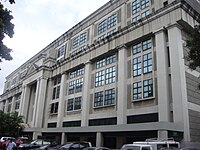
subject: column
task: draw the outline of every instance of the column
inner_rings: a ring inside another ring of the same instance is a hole
[[[166,130],[158,130],[158,139],[167,139],[168,137],[168,131]]]
[[[88,126],[88,118],[90,106],[89,104],[90,102],[90,91],[91,81],[91,77],[92,65],[90,61],[86,62],[84,70],[84,79],[83,90],[82,105],[81,120],[81,126]]]
[[[35,104],[37,108],[36,109],[37,111],[36,112],[35,127],[43,128],[42,127],[43,119],[44,111],[44,107],[46,95],[47,87],[47,78],[43,77],[42,77],[40,81],[40,83],[39,87],[36,87],[40,89],[39,90],[38,95],[37,92],[36,91],[37,96],[36,94],[36,98],[37,98],[39,99],[34,102],[38,101],[37,102],[36,104]],[[37,91],[37,89],[35,90]]]
[[[173,110],[174,122],[182,124],[184,127],[184,140],[186,141],[190,141],[189,126],[187,100],[186,81],[185,68],[183,50],[183,46],[182,39],[181,30],[178,25],[175,25],[168,28],[169,42],[169,46],[171,62],[171,72],[172,90],[173,106]]]
[[[65,133],[66,132],[62,132],[61,139],[61,145],[66,143],[67,141],[67,137]]]
[[[38,139],[39,136],[42,136],[42,133],[40,132],[35,131],[34,133],[33,131],[33,135],[32,140]]]
[[[4,112],[8,112],[8,99],[6,99]]]
[[[103,145],[103,137],[101,132],[97,132],[96,135],[96,147],[102,147]]]
[[[22,100],[22,104],[20,104],[20,108],[21,112],[20,115],[24,116],[24,123],[27,123],[28,109],[29,101],[30,91],[30,87],[26,85],[25,84],[23,91]]]
[[[31,126],[33,127],[37,127],[35,125],[36,119],[37,121],[36,115],[38,104],[38,98],[40,87],[40,79],[41,81],[40,77],[38,80],[37,78],[37,84],[36,88],[35,97],[32,97],[33,93],[31,95],[30,105],[32,105],[31,102],[35,102],[33,104],[33,114],[32,115],[30,114],[32,117]]]
[[[168,56],[166,42],[166,36],[163,28],[155,33],[156,47],[156,52],[157,70],[157,78],[158,84],[157,88],[158,92],[158,107],[159,117],[159,121],[169,122],[170,115],[169,104],[169,82],[168,63]]]
[[[64,107],[65,109],[65,96],[66,88],[66,84],[65,80],[66,82],[66,77],[67,77],[65,73],[63,73],[61,77],[60,93],[59,101],[58,114],[57,123],[57,127],[62,127],[63,117],[65,112]]]
[[[11,112],[15,112],[15,96],[13,96],[12,99]]]
[[[51,108],[50,103],[52,100],[52,94],[53,80],[50,78],[48,81],[47,85],[47,89],[46,102],[45,104],[46,108],[44,110],[44,116],[47,116],[45,117],[44,118],[44,128],[47,128],[48,120],[50,113],[49,115],[50,106]]]
[[[127,50],[126,46],[122,46],[119,48],[118,57],[119,61],[118,62],[118,87],[117,108],[117,124],[126,124],[126,118],[127,100]]]

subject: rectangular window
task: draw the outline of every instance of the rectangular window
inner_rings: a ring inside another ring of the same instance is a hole
[[[69,75],[70,79],[80,76],[84,74],[84,68],[80,68],[82,69],[79,69],[69,73]]]
[[[144,9],[150,6],[150,1],[148,0],[142,0],[141,4],[141,8]]]
[[[7,112],[11,112],[12,102],[12,98],[9,98],[8,101]]]
[[[142,18],[148,16],[150,14],[149,10],[145,10],[147,11],[143,11],[141,15]]]
[[[143,97],[146,98],[154,96],[153,95],[153,80],[151,79],[147,79],[149,80],[144,80],[143,83]]]
[[[80,45],[86,42],[87,38],[87,32],[85,32],[81,34],[80,33],[79,44]]]
[[[105,66],[105,59],[106,58],[102,59],[96,62],[96,68],[100,68],[104,66]]]
[[[95,82],[95,87],[98,87],[104,85],[105,75],[105,71],[103,70],[101,71],[100,71],[96,73]]]
[[[78,110],[81,109],[81,101],[82,97],[76,97],[74,103],[74,110]]]
[[[133,0],[132,5],[132,14],[134,14],[140,11],[140,0]]]
[[[133,83],[133,100],[141,99],[142,97],[142,84],[140,80],[139,82]]]
[[[15,100],[15,110],[18,110],[20,106],[20,104],[21,94],[17,94],[19,95],[16,95]]]
[[[59,98],[60,92],[60,86],[57,86],[53,88],[53,97],[52,95],[53,99],[52,97],[53,100]]]
[[[68,99],[67,106],[67,111],[72,111],[74,106],[74,102],[72,101],[74,101],[73,97],[72,99]]]
[[[76,84],[76,80],[71,81],[69,83],[68,94],[73,94],[75,91]]]
[[[149,40],[143,41],[142,44],[143,51],[149,49],[151,49],[152,45],[152,42],[150,38]]]
[[[94,107],[103,106],[103,98],[104,94],[102,90],[101,92],[99,92],[95,93],[94,98]]]
[[[111,64],[115,62],[116,62],[116,54],[112,55],[106,58],[106,65]]]
[[[61,46],[57,51],[57,58],[60,58],[64,56],[65,50],[65,45]]]
[[[135,45],[133,45],[132,50],[133,54],[137,54],[137,53],[141,52],[141,43]]]
[[[106,31],[106,20],[104,20],[98,24],[98,34],[100,34]]]
[[[116,72],[115,71],[115,66],[109,68],[107,68],[106,71],[105,83],[108,84],[114,83],[115,81]]]
[[[115,103],[115,89],[108,89],[110,90],[105,90],[105,96],[104,105],[110,105]]]
[[[148,53],[148,54],[143,55],[143,73],[147,73],[152,72],[152,53]]]
[[[135,22],[139,20],[140,18],[141,20],[141,16],[139,15],[137,15],[133,17],[132,22]]]
[[[79,78],[81,79],[77,79],[76,82],[76,87],[75,92],[77,93],[82,91],[83,83],[83,78]]]
[[[117,17],[116,14],[114,14],[109,17],[108,18],[107,23],[107,27],[108,29],[111,28],[116,25],[117,21]]]
[[[58,111],[58,105],[59,103],[57,101],[56,103],[52,103],[51,106],[51,111],[50,112],[51,114],[59,112]]]
[[[72,41],[72,45],[73,49],[77,47],[78,47],[79,43],[79,36],[75,37]]]
[[[141,57],[136,57],[138,58],[134,58],[133,61],[133,76],[137,76],[141,75]]]

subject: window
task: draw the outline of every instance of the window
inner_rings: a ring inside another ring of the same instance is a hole
[[[57,101],[56,103],[52,103],[51,106],[51,111],[50,112],[51,114],[58,113],[58,105],[59,103]]]
[[[80,110],[81,108],[81,103],[82,97],[75,97],[77,98],[68,99],[67,104],[67,111]]]
[[[84,68],[80,68],[82,69],[79,69],[69,73],[69,75],[70,79],[80,76],[84,74]]]
[[[112,28],[116,26],[117,22],[117,14],[113,14],[107,18],[99,23],[98,26],[98,35],[102,34],[101,35],[98,39],[102,39],[105,38],[106,34],[109,35],[116,31],[116,27],[115,29]],[[107,33],[105,32],[108,31]]]
[[[87,32],[85,32],[77,36],[72,39],[72,48],[74,49],[78,47],[78,46],[83,44],[86,43],[87,39]]]
[[[75,89],[76,84],[76,80],[72,80],[74,81],[70,81],[69,84],[68,94],[73,94]]]
[[[148,53],[148,54],[143,55],[143,73],[147,73],[152,71],[152,53]]]
[[[109,18],[108,16],[107,25],[108,30],[110,28],[111,28],[116,25],[117,21],[117,17],[115,13],[113,16],[112,14]]]
[[[20,104],[21,94],[17,95],[16,94],[15,101],[15,110],[18,110],[20,106]]]
[[[60,89],[61,77],[56,77],[58,78],[54,79],[53,93],[52,98],[53,100],[59,98],[60,94]]]
[[[12,97],[8,99],[8,101],[7,112],[11,112],[12,102]]]
[[[73,109],[73,99],[68,99],[67,107],[67,111],[72,111]]]
[[[79,36],[75,37],[72,41],[72,45],[73,49],[77,47],[78,47],[79,41]]]
[[[138,58],[134,58],[133,61],[133,76],[136,76],[141,75],[141,57],[136,57]]]
[[[133,0],[132,5],[132,14],[134,14],[140,11],[140,0]]]
[[[105,71],[103,70],[101,71],[100,71],[96,73],[95,82],[95,87],[98,87],[104,85],[105,75]]]
[[[146,40],[140,43],[138,43],[132,46],[132,52],[134,56],[133,57],[132,63],[133,65],[132,67],[133,71],[133,75],[134,77],[137,76],[141,75],[143,73],[148,73],[152,72],[153,68],[153,64],[152,51],[152,43],[151,39],[147,39],[149,40]],[[148,52],[149,50],[149,54]],[[147,52],[144,52],[145,51]]]
[[[106,65],[108,65],[116,62],[116,54],[109,56],[100,60],[96,62],[96,67],[97,69],[105,66]]]
[[[116,54],[112,55],[106,58],[106,65],[111,64],[115,62],[116,62],[116,55],[114,55]]]
[[[87,38],[87,32],[83,33],[80,35],[79,44],[80,45],[86,42]]]
[[[96,68],[100,68],[104,66],[105,66],[105,59],[106,58],[102,59],[101,60],[96,62]]]
[[[65,50],[65,45],[61,46],[59,49],[58,47],[57,54],[57,59],[59,59],[64,56]]]
[[[139,82],[133,83],[133,100],[141,99],[142,97],[142,85],[141,81]]]
[[[98,24],[98,34],[100,34],[106,31],[106,20],[104,20]]]
[[[103,95],[104,97],[103,93],[104,94],[102,90],[101,92],[99,92],[95,93],[94,100],[94,107],[103,106]]]
[[[78,93],[76,92],[81,92],[82,91],[83,83],[83,78],[79,78],[81,79],[77,79],[76,82],[76,88],[75,92]]]
[[[143,89],[144,87],[143,92],[143,97],[146,98],[154,96],[153,95],[153,83],[152,79],[147,79],[149,80],[144,80],[143,83]]]
[[[74,80],[69,82],[69,85],[68,94],[79,93],[77,92],[82,92],[83,84],[83,78],[78,78],[80,79]]]
[[[134,55],[135,54],[141,52],[141,43],[138,44],[134,45],[133,44],[132,50]]]
[[[110,84],[115,82],[115,78],[116,74],[115,70],[115,66],[111,67],[107,69],[106,70],[106,77],[105,82],[106,84]]]
[[[149,0],[142,0],[141,5],[142,10],[143,9],[147,8],[150,4]]]
[[[105,96],[104,105],[110,105],[115,103],[115,89],[110,89],[105,91]]]
[[[142,87],[142,82],[140,81],[133,83],[133,100],[140,100],[138,99],[153,97],[153,80],[151,79],[146,79],[148,80],[143,80],[143,85]],[[143,90],[143,98],[142,95],[142,88]]]
[[[15,85],[17,81],[17,77],[14,77],[12,81],[12,85]]]
[[[141,18],[145,17],[150,14],[150,0],[133,0],[132,3],[132,19],[133,17],[132,22],[133,22],[137,21]]]
[[[89,120],[89,126],[95,126],[110,125],[116,125],[117,123],[117,118],[116,117],[114,118],[107,118],[95,119]]]
[[[108,89],[108,90],[97,92],[95,93],[94,98],[94,107],[104,106],[113,105],[115,102],[115,89]]]

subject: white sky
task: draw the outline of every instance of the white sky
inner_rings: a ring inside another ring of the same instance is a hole
[[[15,26],[14,31],[15,33],[13,38],[7,38],[3,41],[9,48],[13,49],[12,55],[13,59],[12,61],[7,61],[3,60],[0,64],[0,96],[3,92],[3,90],[5,79],[5,77],[11,73],[30,58],[40,51],[49,44],[69,29],[89,15],[110,0],[15,0],[16,4],[11,5],[3,0],[2,1],[3,5],[7,8],[12,11],[12,14],[14,18],[12,21]]]

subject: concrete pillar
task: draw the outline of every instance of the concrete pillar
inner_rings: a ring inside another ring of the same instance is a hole
[[[33,131],[33,135],[32,140],[38,139],[39,136],[42,136],[42,133],[40,132],[35,131],[34,133]]]
[[[36,109],[37,111],[36,112],[35,127],[37,127],[42,128],[44,111],[46,94],[47,88],[47,78],[43,77],[40,79],[40,83],[39,87],[37,85],[37,88],[39,88],[39,90],[38,94],[36,96],[37,100],[38,98],[36,105],[37,109]],[[35,90],[37,91],[37,89]]]
[[[96,135],[96,147],[102,147],[103,145],[103,137],[101,132],[97,132]]]
[[[4,112],[8,112],[8,100],[10,99],[6,99]]]
[[[126,46],[123,46],[119,48],[118,59],[119,59],[118,64],[118,87],[117,108],[117,124],[126,124],[126,116],[127,100],[127,50]]]
[[[30,107],[32,107],[32,102],[33,104],[33,111],[32,115],[31,112],[29,112],[30,114],[29,115],[31,119],[31,117],[33,118],[29,121],[31,121],[31,125],[32,127],[36,127],[35,124],[37,118],[36,117],[37,110],[38,104],[38,98],[40,87],[40,79],[41,81],[40,77],[38,80],[37,78],[37,82],[36,91],[34,95],[33,93],[35,92],[31,91],[32,92],[31,95],[30,100],[31,98],[30,103]]]
[[[48,83],[47,88],[48,88],[47,93],[45,106],[46,106],[44,109],[44,116],[46,116],[44,119],[44,128],[47,128],[48,121],[50,108],[51,106],[50,105],[50,101],[52,101],[52,94],[53,80],[51,79],[49,79],[47,85]]]
[[[66,132],[62,132],[61,139],[61,144],[65,144],[67,141],[67,137],[65,133]]]
[[[24,123],[27,123],[28,109],[29,101],[30,91],[30,87],[29,86],[25,85],[23,91],[22,100],[22,104],[20,104],[21,110],[21,111],[20,115],[24,116]]]
[[[184,140],[186,141],[190,141],[189,126],[188,112],[187,101],[186,81],[185,66],[184,62],[183,45],[181,31],[180,27],[177,25],[175,25],[168,28],[169,41],[169,45],[171,65],[171,72],[172,90],[173,106],[173,110],[174,122],[179,123],[184,126]]]
[[[65,109],[64,111],[65,105],[65,103],[66,99],[65,101],[66,86],[66,79],[67,77],[65,73],[63,73],[61,77],[60,92],[59,103],[58,114],[57,123],[57,127],[62,127],[62,125],[64,114],[66,111]]]
[[[88,118],[90,106],[89,104],[90,100],[90,94],[89,94],[91,83],[91,77],[92,65],[90,61],[88,61],[87,63],[86,61],[84,72],[84,77],[83,92],[82,105],[81,120],[81,126],[88,126]]]
[[[12,99],[11,112],[15,112],[15,96],[13,96]]]
[[[168,131],[166,130],[158,130],[158,139],[167,139],[168,137]]]
[[[157,78],[158,84],[157,88],[158,92],[158,105],[159,117],[159,121],[162,121],[169,122],[170,118],[169,101],[169,82],[168,63],[168,56],[166,42],[166,36],[163,28],[155,33],[156,47],[156,51],[157,69]]]

